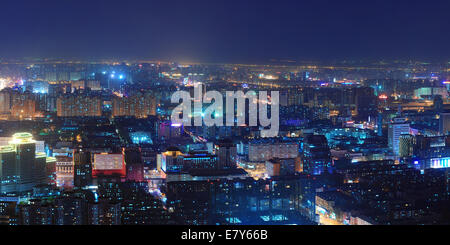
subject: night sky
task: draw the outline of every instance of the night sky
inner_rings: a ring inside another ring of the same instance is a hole
[[[67,57],[90,58],[149,58],[184,61],[223,62],[263,62],[273,59],[315,60],[380,58],[389,59],[450,59],[450,0],[316,0],[312,1],[294,0],[163,0],[88,0],[1,0],[0,5],[0,57]]]

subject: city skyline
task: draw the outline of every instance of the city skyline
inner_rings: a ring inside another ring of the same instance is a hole
[[[63,0],[5,0],[0,5],[0,224],[10,231],[45,225],[50,242],[58,226],[83,226],[102,240],[119,236],[130,239],[135,237],[121,234],[124,225],[135,231],[144,225],[142,237],[152,240],[156,237],[175,241],[200,240],[209,242],[236,241],[276,242],[284,237],[303,238],[303,232],[320,239],[323,226],[372,226],[368,231],[383,226],[408,226],[407,230],[421,230],[423,226],[450,225],[450,62],[449,1],[325,0],[310,1],[222,0],[145,0]],[[114,234],[102,236],[95,227],[102,226]],[[343,237],[348,243],[352,235]]]

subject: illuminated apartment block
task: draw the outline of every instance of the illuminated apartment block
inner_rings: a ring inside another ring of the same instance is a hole
[[[137,118],[146,118],[150,115],[156,115],[156,98],[153,94],[149,93],[139,93],[126,97],[121,97],[117,96],[113,98],[113,117],[126,116],[133,116]]]
[[[77,116],[86,117],[99,117],[102,115],[101,104],[102,100],[98,97],[85,95],[83,94],[74,95],[66,95],[62,96],[57,99],[57,113],[58,117],[79,117]]]

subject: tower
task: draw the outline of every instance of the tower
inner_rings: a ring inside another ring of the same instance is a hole
[[[389,125],[388,134],[388,141],[389,147],[393,152],[394,154],[398,156],[399,154],[399,150],[400,144],[399,146],[400,140],[400,136],[403,134],[409,134],[410,130],[410,126],[408,122],[407,124],[405,118],[394,118],[394,122]]]
[[[74,152],[73,156],[74,166],[74,186],[80,188],[91,185],[92,183],[92,170],[91,153],[82,149],[76,149]]]
[[[41,153],[36,154],[36,142],[30,133],[15,133],[13,136],[8,146],[2,146],[0,149],[0,177],[1,181],[0,188],[0,192],[4,193],[15,192],[21,193],[27,191],[31,191],[36,186],[42,184],[47,184],[47,170],[46,165],[47,161],[45,154]]]
[[[450,113],[443,112],[445,113],[440,113],[439,122],[439,131],[441,135],[447,135],[450,130]]]

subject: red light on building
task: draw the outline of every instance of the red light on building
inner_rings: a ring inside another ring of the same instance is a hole
[[[379,99],[383,100],[387,100],[388,98],[388,96],[383,94],[379,96]]]

